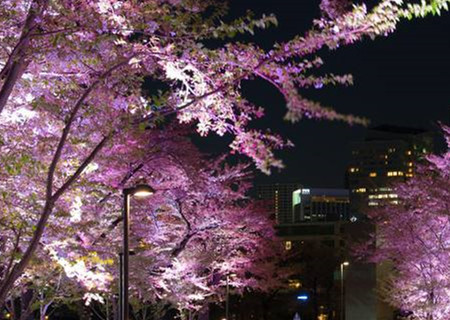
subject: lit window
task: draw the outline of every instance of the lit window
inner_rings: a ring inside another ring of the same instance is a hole
[[[395,194],[377,194],[373,195],[369,195],[368,199],[384,199],[391,198],[395,198],[398,196]]]
[[[359,193],[365,193],[366,192],[366,188],[359,188],[354,190],[356,191],[354,192]]]
[[[373,201],[369,201],[368,204],[370,206],[378,206],[378,202]]]
[[[291,250],[292,248],[292,242],[290,241],[286,241],[285,244],[285,250]]]
[[[392,199],[391,204],[395,204],[395,205],[399,204],[399,201],[397,200],[393,200]]]
[[[412,151],[409,150],[405,153],[408,155],[412,155]]]
[[[408,162],[408,166],[411,167],[413,166],[413,163],[412,162]]]
[[[401,171],[389,171],[391,172],[387,172],[387,176],[403,176],[404,173]]]
[[[376,177],[377,175],[377,173],[376,172],[372,172],[368,175],[371,177]]]

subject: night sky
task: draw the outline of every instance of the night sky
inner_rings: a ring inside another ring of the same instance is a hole
[[[368,40],[330,52],[325,50],[322,55],[325,65],[317,71],[339,74],[349,73],[353,74],[355,83],[353,87],[325,87],[319,90],[304,90],[300,93],[327,106],[331,106],[342,113],[348,113],[369,118],[372,126],[383,124],[420,127],[435,131],[438,138],[438,121],[450,123],[450,14],[446,12],[440,17],[431,17],[402,22],[395,33],[386,38],[378,38],[374,41]],[[257,125],[269,127],[293,141],[296,147],[279,153],[286,165],[283,171],[274,173],[268,177],[261,175],[256,176],[256,183],[287,182],[299,182],[308,187],[343,187],[345,170],[350,157],[350,141],[363,140],[367,128],[337,122],[304,120],[296,124],[287,123],[282,120],[285,110],[285,103],[281,95],[268,84],[261,81],[252,81],[244,84],[243,88],[246,96],[252,101],[266,108],[267,117]],[[252,40],[267,48],[274,42],[286,41],[296,34],[303,34],[311,24],[313,18],[319,15],[319,1],[301,0],[294,1],[290,0],[233,0],[231,4],[231,14],[237,16],[249,9],[258,14],[273,13],[278,17],[279,27],[258,32]],[[224,149],[226,144],[223,140],[209,139],[199,141],[205,151]],[[442,141],[438,139],[437,144],[442,146]]]

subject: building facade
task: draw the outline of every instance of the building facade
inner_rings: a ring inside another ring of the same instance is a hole
[[[385,203],[398,204],[398,196],[393,189],[394,185],[415,176],[417,164],[421,162],[426,154],[432,151],[433,142],[431,133],[421,129],[383,125],[368,130],[367,136],[363,141],[353,143],[351,161],[346,175],[348,187],[350,191],[350,211],[356,216],[352,218],[364,218],[369,210]],[[346,289],[348,293],[346,320],[359,320],[364,313],[364,319],[377,320],[394,320],[394,311],[378,294],[381,290],[382,285],[391,272],[391,267],[387,263],[375,264],[367,264],[353,264],[353,271],[349,272]],[[347,233],[352,235],[357,242],[361,242],[367,239],[367,234],[377,232],[371,223],[367,223],[363,230],[358,223],[347,226],[351,229]]]
[[[274,213],[276,220],[277,224],[289,224],[298,222],[295,216],[293,208],[293,192],[301,188],[301,183],[277,183],[275,184],[265,184],[256,186],[256,194],[257,198],[266,202],[269,207],[270,211]]]
[[[329,222],[347,220],[349,216],[350,205],[349,197],[349,193],[347,189],[326,189],[316,188],[310,189],[302,188],[294,191],[292,196],[293,198],[293,208],[295,220],[298,222],[325,222],[325,221]]]
[[[263,185],[256,188],[258,198],[267,202],[271,207],[277,218],[276,232],[284,242],[285,249],[291,252],[295,258],[290,264],[299,272],[291,277],[289,285],[291,290],[281,293],[286,305],[285,311],[292,315],[297,313],[303,318],[327,320],[338,319],[341,312],[339,266],[343,258],[342,256],[344,245],[342,233],[343,227],[349,216],[349,192],[345,189],[304,188],[298,183]],[[300,293],[308,297],[308,301],[300,302],[295,299]],[[287,300],[296,304],[287,304]]]
[[[356,142],[352,144],[352,155],[350,164],[346,174],[346,178],[350,194],[351,211],[357,215],[363,215],[371,207],[379,206],[382,202],[398,203],[397,195],[392,190],[392,185],[398,182],[414,176],[417,163],[432,149],[432,137],[430,133],[421,129],[392,126],[383,125],[370,129],[364,141],[360,142]]]

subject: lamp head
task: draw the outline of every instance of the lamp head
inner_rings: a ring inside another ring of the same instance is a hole
[[[155,192],[155,190],[151,187],[149,185],[143,184],[139,184],[135,186],[130,193],[133,196],[141,198],[147,197],[153,195]]]
[[[148,185],[144,184],[140,184],[135,186],[133,192],[132,191],[133,196],[140,197],[145,197],[153,195],[155,192],[155,190],[151,187]]]
[[[347,261],[345,261],[341,264],[344,266],[348,266],[349,264],[349,262]]]

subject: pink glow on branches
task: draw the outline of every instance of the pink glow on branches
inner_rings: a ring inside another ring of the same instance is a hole
[[[376,225],[376,234],[372,236],[372,241],[376,242],[376,247],[369,251],[370,260],[376,262],[386,262],[393,267],[390,275],[383,287],[382,292],[386,300],[396,308],[412,313],[414,319],[425,320],[444,320],[450,317],[450,211],[449,201],[450,197],[449,163],[450,143],[449,148],[442,156],[433,155],[428,157],[429,163],[420,165],[415,176],[403,184],[398,184],[394,190],[399,195],[400,205],[391,205],[372,211],[370,215]],[[450,135],[448,127],[443,127],[448,143]],[[367,251],[360,254],[367,255]]]

